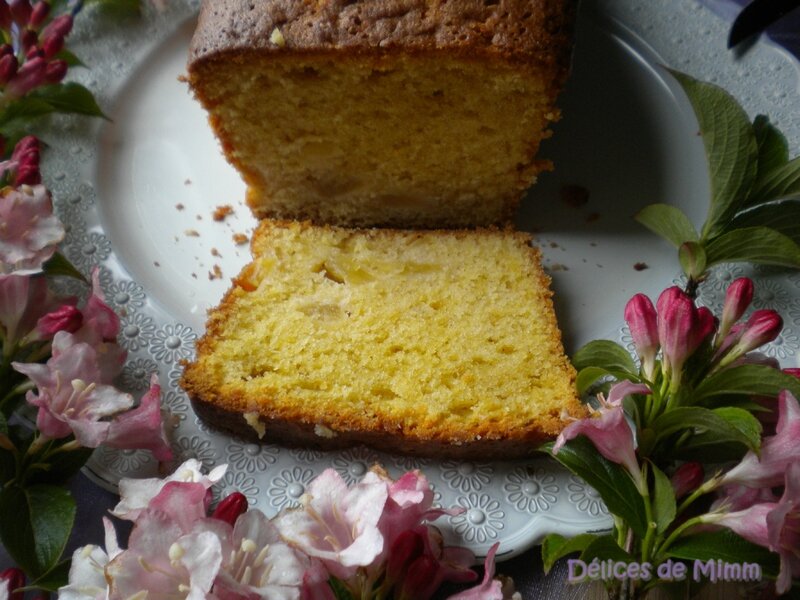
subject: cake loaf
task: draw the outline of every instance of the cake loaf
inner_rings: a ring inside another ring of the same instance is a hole
[[[186,365],[182,381],[198,415],[211,425],[248,440],[331,449],[362,443],[385,451],[458,458],[509,458],[530,455],[541,442],[556,436],[564,426],[563,411],[577,417],[584,414],[574,387],[575,372],[564,354],[547,280],[527,234],[497,230],[459,231],[359,230],[264,220],[252,239],[253,261],[242,270],[219,307],[210,312],[206,335],[198,342],[196,361]]]
[[[430,228],[480,226],[508,221],[525,191],[549,163],[536,157],[541,140],[549,135],[548,125],[560,117],[555,100],[568,72],[576,0],[204,0],[190,52],[187,80],[206,110],[227,158],[240,171],[248,187],[248,202],[257,218],[308,219],[318,223],[358,226],[426,227]]]

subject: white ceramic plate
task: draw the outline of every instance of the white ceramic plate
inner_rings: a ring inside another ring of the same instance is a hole
[[[611,524],[605,506],[593,490],[546,459],[509,463],[464,463],[394,457],[363,448],[331,453],[246,444],[210,431],[197,420],[178,385],[180,360],[191,356],[208,308],[216,304],[248,256],[247,246],[235,245],[233,233],[249,233],[255,223],[242,203],[244,186],[222,157],[202,111],[178,77],[183,73],[197,1],[170,0],[168,11],[113,29],[87,18],[75,34],[77,52],[91,68],[73,75],[96,92],[112,123],[59,118],[42,135],[52,148],[46,153],[45,176],[54,191],[57,212],[68,225],[65,254],[84,272],[99,264],[108,301],[123,315],[120,342],[130,353],[119,385],[140,396],[153,372],[161,375],[165,403],[181,420],[173,433],[177,462],[193,456],[208,464],[230,464],[221,495],[236,488],[269,515],[296,503],[308,482],[325,468],[334,467],[349,481],[357,480],[373,462],[380,461],[393,475],[418,466],[431,478],[440,504],[464,506],[465,514],[439,522],[449,542],[468,545],[480,556],[498,539],[503,559],[518,554],[552,531],[565,534],[606,529]],[[625,301],[638,290],[654,296],[678,276],[675,252],[629,218],[639,208],[654,201],[677,204],[699,224],[707,205],[708,185],[701,144],[689,106],[660,65],[666,64],[727,87],[753,112],[767,113],[788,135],[794,154],[799,150],[800,123],[789,107],[798,105],[798,64],[774,47],[760,45],[738,64],[724,49],[725,24],[690,0],[583,0],[572,78],[561,102],[565,117],[541,152],[556,161],[556,172],[542,176],[519,217],[519,228],[537,231],[556,294],[558,314],[568,352],[600,336],[629,342],[621,317]],[[767,352],[796,367],[800,325],[800,277],[785,272],[732,266],[718,269],[703,291],[702,302],[719,309],[725,282],[745,273],[757,278],[756,306],[770,305],[782,311],[788,327]],[[146,452],[98,451],[90,461],[89,475],[111,489],[122,476],[155,476],[157,465]],[[559,199],[562,185],[580,185],[590,191],[589,203],[577,209]],[[211,218],[215,207],[230,204],[235,212],[220,223]],[[75,283],[63,282],[64,289],[76,293]],[[215,264],[223,276],[213,277]]]

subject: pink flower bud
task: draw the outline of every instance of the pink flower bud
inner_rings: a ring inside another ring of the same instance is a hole
[[[0,85],[4,85],[10,81],[15,76],[17,72],[18,63],[16,57],[13,55],[5,55],[0,58]]]
[[[426,555],[422,555],[415,559],[409,566],[405,577],[403,581],[400,596],[401,600],[427,600],[432,597],[441,583],[440,579],[437,575],[440,567],[438,561],[434,558]]]
[[[14,590],[24,587],[26,582],[24,572],[18,568],[9,568],[0,573],[0,583],[5,583],[9,592],[8,599],[11,600],[23,600],[24,596],[24,592],[14,592]]]
[[[69,14],[65,14],[57,17],[50,23],[45,28],[42,32],[42,37],[45,38],[57,37],[62,39],[68,35],[71,31],[73,26],[73,17]]]
[[[652,379],[655,358],[659,348],[659,338],[657,324],[657,314],[651,300],[645,294],[637,294],[630,299],[625,308],[624,317],[629,327],[637,353],[641,360],[645,376]]]
[[[785,368],[787,369],[783,369],[783,372],[787,374],[791,375],[799,379],[800,379],[800,368]]]
[[[715,317],[708,308],[704,307],[698,308],[696,313],[697,325],[693,332],[692,341],[695,350],[716,330],[717,324]]]
[[[37,57],[27,61],[18,69],[15,77],[9,82],[6,88],[6,92],[12,97],[19,97],[23,96],[35,88],[41,86],[44,82],[45,73],[47,65],[46,61],[42,57]]]
[[[698,488],[703,483],[704,477],[704,471],[701,463],[695,461],[682,464],[674,473],[671,479],[671,482],[675,493],[675,497],[679,499]]]
[[[27,53],[30,48],[34,47],[38,43],[39,39],[37,32],[26,28],[21,33],[20,38],[20,42],[23,52]]]
[[[29,20],[28,25],[31,29],[38,29],[47,17],[50,11],[50,7],[49,3],[43,0],[39,0],[34,6]]]
[[[752,301],[754,290],[753,282],[749,278],[743,277],[735,280],[727,287],[722,318],[720,325],[720,338],[724,337],[730,329],[742,316]]]
[[[38,139],[34,136],[26,136],[18,142],[12,154],[12,161],[17,163],[17,171],[15,179],[15,185],[18,186],[25,184],[30,185],[38,185],[41,181],[41,175],[39,170],[40,156],[40,147]]]
[[[698,333],[695,331],[699,324],[698,312],[691,298],[675,285],[662,292],[657,302],[658,322],[658,334],[662,345],[664,366],[666,370],[672,373],[673,382],[678,381],[683,364],[696,349],[702,339],[698,341]]]
[[[774,340],[781,332],[783,325],[782,319],[776,311],[769,309],[755,311],[748,320],[740,337],[736,348],[732,351],[743,354],[748,352]]]
[[[396,582],[400,580],[403,575],[405,568],[424,553],[424,542],[420,533],[414,530],[406,530],[397,537],[391,547],[387,561],[386,574],[387,580],[391,582]]]
[[[68,68],[68,64],[63,60],[53,60],[47,66],[45,72],[45,82],[48,84],[53,84],[61,82],[66,75]]]
[[[83,316],[80,310],[74,306],[66,304],[55,310],[45,315],[38,320],[36,327],[36,331],[38,340],[48,340],[53,338],[57,332],[62,331],[73,333],[81,327],[83,320]]]
[[[31,16],[32,10],[29,0],[10,0],[9,4],[11,16],[14,22],[21,27],[27,24]]]
[[[220,501],[211,516],[213,518],[221,520],[233,526],[238,518],[248,510],[248,500],[241,492],[233,492]]]

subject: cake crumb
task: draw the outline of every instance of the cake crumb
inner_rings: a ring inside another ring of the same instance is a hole
[[[595,212],[592,213],[590,213],[586,218],[586,223],[591,223],[596,221],[600,218],[600,214]]]
[[[263,439],[266,433],[266,429],[264,423],[260,421],[259,417],[259,413],[255,412],[247,412],[243,414],[243,417],[246,422],[257,434],[259,439]]]
[[[634,264],[634,269],[637,271],[642,271],[648,269],[649,267],[646,263],[642,262],[638,262]]]
[[[549,242],[549,247],[552,248],[558,248],[559,246],[560,245],[556,242],[553,241]]]
[[[580,208],[589,202],[589,193],[588,189],[579,185],[569,184],[567,185],[562,185],[560,194],[562,202],[573,208]]]
[[[196,214],[196,218],[199,222],[200,221],[203,219],[202,215],[198,214],[197,216]]]
[[[184,210],[185,206],[183,203],[177,203],[175,206],[176,209],[180,211]]]
[[[567,266],[560,263],[554,263],[549,269],[553,272],[564,271],[568,271],[569,269]]]
[[[213,256],[222,258],[221,257],[221,255],[217,248],[213,247],[211,250],[212,257]]]
[[[192,272],[191,274],[192,278],[196,279],[198,278],[196,273]]]
[[[156,267],[160,267],[160,263],[157,261],[153,261],[154,266]]]
[[[209,281],[212,281],[216,279],[221,279],[223,275],[222,271],[219,265],[215,264],[212,269],[208,274]]]
[[[324,425],[320,424],[315,424],[314,431],[316,436],[330,439],[337,437],[338,434],[333,430]]]
[[[248,236],[242,233],[235,233],[232,237],[235,244],[240,245],[246,244],[249,240]]]
[[[272,32],[270,36],[270,42],[280,47],[285,47],[286,41],[282,33],[278,27],[275,27]]]
[[[188,229],[184,231],[184,234],[189,237],[199,237],[200,235],[198,231],[194,229]]]
[[[187,178],[184,182],[184,185],[191,185],[192,183],[191,179]]]
[[[217,206],[213,213],[213,217],[214,221],[220,222],[225,220],[225,218],[233,213],[233,209],[231,205],[220,205],[222,206]]]

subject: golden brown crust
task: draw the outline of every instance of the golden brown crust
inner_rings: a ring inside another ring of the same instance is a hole
[[[421,425],[409,429],[408,424],[373,414],[350,413],[346,415],[322,414],[306,409],[301,401],[281,402],[279,409],[269,397],[255,398],[245,396],[244,390],[235,386],[221,387],[207,380],[199,362],[186,364],[181,384],[188,394],[198,415],[210,425],[247,440],[259,441],[259,436],[244,415],[249,413],[265,427],[263,442],[328,449],[334,449],[363,444],[387,451],[415,455],[465,459],[490,458],[517,458],[530,455],[544,442],[554,438],[564,427],[561,409],[576,418],[585,416],[586,410],[574,392],[575,370],[564,355],[560,339],[555,339],[555,344],[562,359],[560,366],[574,393],[547,413],[537,415],[522,425],[516,415],[510,415],[507,421],[484,422],[467,430],[458,430],[438,424],[434,427]],[[437,235],[462,238],[502,233],[516,239],[528,254],[538,289],[542,289],[547,308],[540,317],[547,319],[547,328],[558,335],[548,277],[539,267],[540,250],[531,245],[531,235],[509,229],[486,228],[475,230],[414,231],[385,229],[351,230],[355,233],[373,238],[402,234],[418,237]],[[218,307],[210,312],[205,334],[197,345],[198,358],[213,353],[217,342],[224,334],[224,325],[235,309],[238,297],[252,290],[250,264],[242,270]],[[262,246],[270,242],[269,230],[279,228],[299,229],[320,228],[308,222],[280,221],[262,221],[250,240],[254,256],[264,253]],[[333,435],[320,435],[320,427]],[[325,225],[323,229],[336,230],[340,228]]]
[[[467,56],[472,55],[500,58],[507,61],[537,64],[541,68],[555,73],[554,81],[562,83],[568,70],[577,0],[222,0],[204,0],[190,51],[189,72],[198,64],[223,55],[244,55],[248,53],[299,53],[334,52],[355,54],[374,53],[443,51]],[[272,36],[276,29],[281,33],[282,43],[277,44]]]

